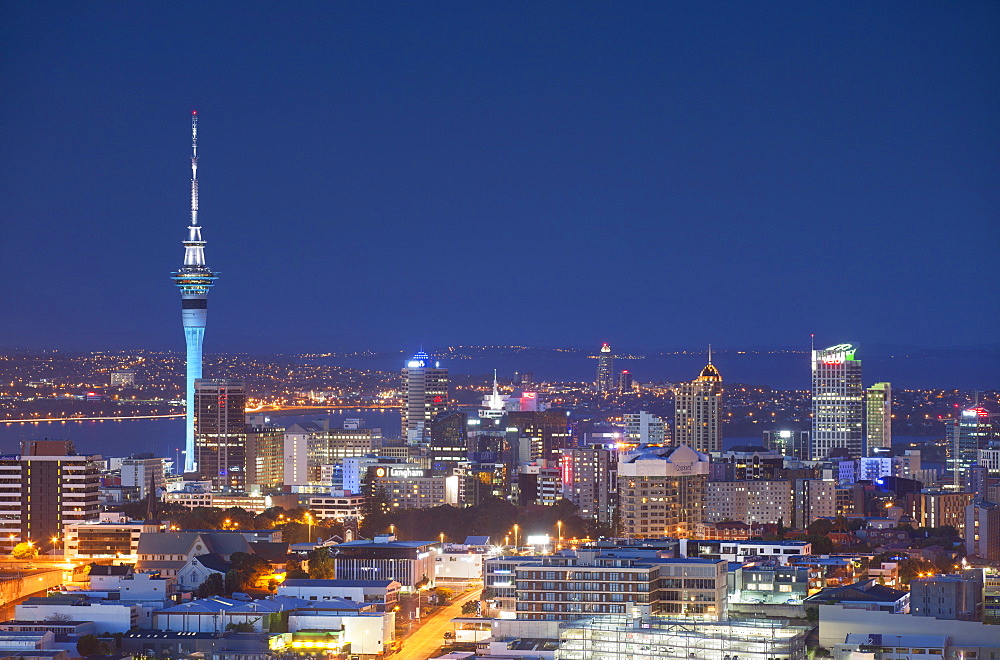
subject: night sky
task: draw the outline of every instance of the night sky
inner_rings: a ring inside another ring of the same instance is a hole
[[[199,111],[201,213],[209,266],[222,275],[210,298],[205,351],[385,350],[460,344],[593,345],[606,340],[622,350],[667,350],[692,347],[807,347],[810,332],[824,345],[842,341],[945,346],[995,343],[998,323],[998,159],[1000,155],[1000,4],[993,2],[735,3],[377,2],[107,2],[4,3],[0,17],[0,112],[4,157],[0,168],[2,347],[82,349],[183,349],[179,295],[168,275],[180,266],[188,216],[189,114]]]

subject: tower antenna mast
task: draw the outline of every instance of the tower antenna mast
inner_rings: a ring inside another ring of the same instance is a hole
[[[191,226],[198,226],[198,191],[197,168],[198,164],[197,141],[197,124],[198,120],[197,111],[193,111],[191,118],[192,146],[191,167]]]

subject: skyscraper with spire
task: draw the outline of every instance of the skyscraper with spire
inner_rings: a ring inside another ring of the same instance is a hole
[[[674,443],[680,445],[688,445],[700,452],[722,451],[721,417],[722,379],[720,372],[713,364],[711,347],[708,348],[708,363],[694,381],[680,384],[675,391],[675,422]]]
[[[597,394],[605,396],[612,394],[614,387],[614,379],[613,364],[614,358],[611,347],[608,343],[603,343],[597,358],[598,363],[597,366],[595,382],[595,390]]]
[[[197,468],[195,460],[195,381],[202,377],[202,347],[207,318],[207,299],[210,288],[214,285],[218,275],[206,266],[204,251],[205,242],[202,238],[198,217],[198,193],[197,112],[192,112],[191,120],[192,140],[191,171],[191,214],[187,237],[184,241],[184,258],[182,267],[170,277],[180,290],[182,298],[182,319],[186,343],[186,408],[184,473],[194,473]]]

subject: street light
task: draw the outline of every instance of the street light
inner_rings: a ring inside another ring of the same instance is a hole
[[[395,536],[395,526],[394,524],[390,524],[390,534],[393,536]]]
[[[519,548],[518,541],[519,525],[515,523],[513,526],[514,535],[514,539],[515,549]]]
[[[561,520],[558,520],[557,523],[557,531],[558,529],[556,550],[558,551],[561,549],[562,529],[563,524]]]
[[[440,541],[443,550],[444,539],[445,535],[442,531],[439,535]]]
[[[306,511],[305,516],[308,528],[307,542],[311,544],[311,529],[313,522],[311,513],[307,512]]]

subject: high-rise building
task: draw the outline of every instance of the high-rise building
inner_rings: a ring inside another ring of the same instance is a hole
[[[802,460],[808,460],[810,448],[810,432],[785,429],[767,430],[763,432],[763,446],[769,450],[778,451],[784,456],[795,458]]]
[[[752,525],[773,524],[781,523],[787,526],[792,522],[792,483],[787,480],[751,480],[749,481],[711,481],[707,484],[705,520],[714,523],[736,521]]]
[[[544,411],[528,411],[510,412],[505,416],[508,446],[514,451],[515,447],[517,459],[521,462],[542,459],[554,462],[558,461],[560,450],[570,446],[571,442],[568,412],[559,410],[548,410]]]
[[[891,427],[892,413],[892,403],[891,384],[887,382],[879,382],[866,390],[867,444],[867,451],[870,455],[876,450],[887,450],[891,448],[892,431]]]
[[[421,351],[416,354],[408,361],[402,371],[403,391],[404,400],[401,414],[403,438],[412,442],[424,442],[430,439],[430,423],[447,408],[448,400],[448,370],[440,367],[439,363],[432,361],[429,355]]]
[[[624,370],[619,374],[618,389],[619,395],[632,394],[634,389],[634,382],[632,374],[628,370]]]
[[[832,479],[810,479],[800,478],[795,480],[793,488],[792,527],[799,529],[804,529],[813,521],[819,518],[833,517],[837,516],[837,481]]]
[[[77,455],[70,441],[28,441],[21,443],[21,454],[0,457],[0,541],[13,545],[22,541],[33,541],[42,553],[53,547],[60,547],[64,526],[96,519],[99,512],[100,456]]]
[[[694,381],[680,384],[675,391],[675,410],[674,443],[688,445],[700,452],[720,451],[722,447],[721,419],[722,383],[721,375],[711,361],[711,352],[709,352],[709,362]]]
[[[966,506],[965,513],[965,536],[966,554],[970,556],[977,556],[990,562],[1000,562],[1000,504],[986,501],[974,501]]]
[[[165,484],[164,475],[165,471],[163,458],[134,458],[122,459],[120,471],[121,486],[139,488],[139,497],[143,499],[151,495],[158,496],[158,491],[164,488]]]
[[[946,435],[948,458],[948,467],[955,485],[961,487],[964,474],[970,466],[977,462],[980,450],[986,449],[990,446],[990,442],[998,437],[998,429],[989,412],[980,406],[962,410],[957,419],[946,420]]]
[[[200,379],[195,382],[195,450],[198,472],[205,481],[211,480],[214,490],[237,492],[245,492],[247,483],[246,478],[247,467],[246,454],[247,428],[245,416],[246,390],[244,381],[233,379]]]
[[[625,536],[633,538],[653,538],[687,536],[694,532],[695,525],[704,521],[706,486],[709,469],[709,456],[686,445],[676,447],[648,448],[621,456],[617,465],[620,515]]]
[[[560,463],[562,474],[562,491],[565,498],[577,505],[579,516],[605,523],[611,520],[616,498],[617,483],[616,472],[617,465],[611,450],[601,447],[563,449]]]
[[[637,413],[628,413],[624,414],[625,433],[627,442],[642,445],[663,445],[669,438],[667,426],[663,419],[646,411],[641,411]]]
[[[263,415],[251,415],[247,427],[247,475],[246,480],[248,492],[270,493],[278,490],[283,483],[284,463],[284,428],[273,424]]]
[[[431,468],[435,475],[450,475],[453,469],[463,463],[467,463],[469,458],[468,415],[463,412],[451,412],[439,416],[431,422],[431,436],[429,449]]]
[[[197,112],[192,112],[191,198],[190,221],[187,239],[183,242],[185,253],[182,267],[171,276],[182,295],[182,319],[186,343],[186,425],[184,473],[193,473],[197,471],[195,440],[195,381],[202,378],[202,348],[207,319],[207,297],[218,276],[206,265],[204,250],[205,242],[202,238],[198,217],[199,197],[197,174],[198,161],[197,144]]]
[[[855,458],[863,455],[864,392],[861,375],[861,361],[855,358],[856,347],[850,344],[839,344],[825,349],[812,351],[812,460],[822,460],[827,458],[836,450]]]
[[[924,527],[933,528],[942,527],[947,525],[955,528],[961,537],[965,539],[966,507],[973,502],[974,497],[972,493],[933,491],[926,489],[918,493],[907,493],[907,502],[910,516],[914,519],[913,526],[917,528]]]
[[[614,376],[613,365],[614,357],[609,343],[604,343],[597,358],[597,366],[595,384],[595,390],[598,395],[606,396],[612,394],[614,390]]]

